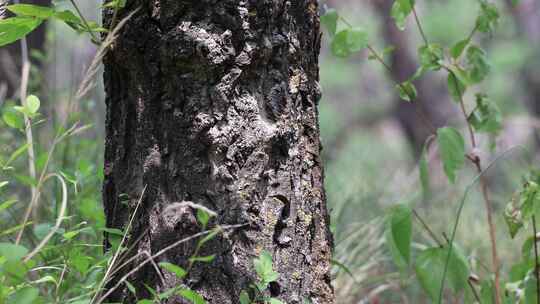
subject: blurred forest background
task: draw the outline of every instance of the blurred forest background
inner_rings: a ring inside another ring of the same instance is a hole
[[[383,216],[386,209],[398,202],[411,204],[438,235],[449,234],[461,195],[475,173],[472,169],[461,170],[456,187],[450,187],[437,160],[437,153],[430,154],[429,164],[433,174],[431,181],[432,195],[427,198],[421,193],[417,167],[418,158],[432,126],[452,125],[463,130],[465,125],[447,101],[446,79],[432,72],[416,82],[419,94],[415,104],[400,100],[393,81],[402,81],[413,75],[417,67],[416,48],[422,40],[416,30],[398,31],[389,15],[392,0],[328,0],[321,3],[322,11],[327,7],[336,8],[351,24],[368,29],[371,44],[380,50],[392,44],[397,49],[386,59],[392,70],[391,75],[379,64],[367,59],[367,53],[360,53],[343,60],[330,55],[327,34],[323,35],[323,48],[320,59],[320,74],[323,98],[320,104],[320,122],[326,178],[326,188],[336,248],[334,259],[345,266],[334,268],[337,303],[429,303],[416,282],[395,268],[384,242]],[[101,82],[80,102],[72,103],[74,93],[97,49],[86,36],[78,35],[65,25],[51,21],[29,37],[33,65],[30,80],[30,92],[41,97],[43,117],[47,122],[35,130],[38,169],[45,165],[48,151],[44,150],[55,137],[54,129],[68,121],[92,125],[85,132],[64,141],[55,148],[53,160],[49,166],[59,169],[72,184],[70,191],[77,194],[71,199],[68,210],[73,224],[82,220],[91,222],[100,227],[104,226],[101,198],[104,110],[104,94]],[[502,268],[508,271],[509,263],[520,255],[519,242],[510,238],[502,215],[506,204],[521,182],[520,173],[537,163],[540,133],[540,0],[523,0],[516,8],[510,5],[511,0],[501,0],[496,2],[501,10],[501,23],[495,33],[478,41],[487,51],[492,70],[482,89],[490,94],[503,113],[504,126],[495,149],[490,149],[492,138],[481,137],[481,150],[487,160],[512,146],[522,145],[529,151],[512,153],[488,171],[492,195]],[[469,0],[417,0],[419,17],[430,40],[451,46],[470,31],[477,14],[477,2]],[[475,189],[465,208],[456,239],[469,255],[471,264],[489,264],[489,241],[483,205],[479,191]],[[0,107],[14,104],[19,85],[20,55],[18,44],[0,48]],[[5,159],[24,139],[24,134],[8,128],[0,122],[0,157]],[[78,3],[84,16],[99,23],[99,1],[85,0]],[[0,218],[0,232],[14,225],[24,210],[22,205]],[[43,195],[39,211],[44,218],[57,212],[55,197]],[[11,171],[11,175],[25,185],[33,182],[22,174]],[[21,200],[29,194],[22,189],[12,195]],[[36,226],[36,235],[47,230],[47,223]],[[99,232],[90,232],[88,238],[100,239]],[[53,1],[59,6],[69,6],[69,1]],[[61,186],[52,183],[49,190],[53,191]],[[33,0],[38,4],[50,4],[45,0]],[[24,167],[25,160],[17,160],[17,164]]]

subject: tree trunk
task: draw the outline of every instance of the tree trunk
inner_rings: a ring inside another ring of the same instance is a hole
[[[540,2],[533,0],[523,0],[516,7],[511,0],[506,0],[506,4],[513,17],[519,33],[523,38],[527,40],[531,47],[535,52],[529,56],[529,59],[526,65],[522,67],[520,72],[525,93],[526,103],[535,118],[540,118],[540,76],[538,72],[540,65],[538,62],[540,57],[540,52],[537,51],[540,44]],[[540,146],[540,133],[536,130],[535,137],[537,146]]]
[[[187,286],[198,292],[210,303],[239,303],[239,293],[256,280],[253,261],[264,249],[271,252],[279,278],[266,293],[287,303],[333,303],[330,270],[332,238],[328,228],[329,218],[326,207],[320,151],[317,105],[321,95],[318,80],[318,60],[320,40],[317,0],[284,1],[220,0],[183,1],[177,0],[141,0],[128,2],[121,15],[125,15],[137,7],[141,8],[127,23],[104,60],[107,113],[103,196],[108,228],[125,228],[142,192],[146,188],[138,213],[135,217],[129,243],[135,247],[131,254],[145,251],[153,254],[174,242],[200,231],[193,209],[174,208],[176,202],[188,201],[205,206],[218,214],[211,225],[248,224],[238,229],[227,232],[206,243],[199,255],[217,255],[211,263],[196,263],[186,279],[178,280],[170,273],[165,273],[163,282],[152,266],[145,266],[129,278],[140,299],[151,296],[142,283],[161,292],[179,285]],[[194,241],[162,254],[155,262],[165,261],[185,267],[194,250]],[[107,300],[134,303],[133,297],[123,285]],[[105,12],[105,27],[112,21],[112,12]],[[178,298],[172,298],[166,303],[188,303]],[[143,261],[142,257],[135,261],[131,268]]]

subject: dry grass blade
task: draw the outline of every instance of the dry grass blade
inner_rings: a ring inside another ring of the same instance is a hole
[[[82,81],[75,95],[75,99],[79,100],[87,94],[89,90],[95,86],[95,82],[94,80],[97,73],[101,64],[103,58],[106,54],[110,46],[113,44],[117,37],[120,30],[125,24],[140,8],[137,8],[120,21],[114,28],[110,31],[102,42],[85,74],[85,76]]]
[[[58,230],[62,222],[67,208],[68,196],[67,186],[63,177],[55,173],[46,176],[44,180],[45,181],[52,177],[56,177],[60,181],[62,188],[62,202],[60,212],[55,224],[55,225],[51,230],[35,248],[32,252],[27,255],[24,259],[25,262],[29,260],[39,252],[47,243]]]
[[[154,260],[166,252],[188,241],[202,236],[207,235],[215,231],[215,229],[211,229],[193,235],[180,240],[162,249],[141,262],[134,268],[126,274],[111,288],[96,302],[97,304],[101,303],[106,300],[108,296],[126,281],[128,277],[129,277],[135,273],[148,263]],[[229,230],[238,228],[249,225],[247,224],[238,224],[235,225],[218,226],[221,231]],[[90,302],[94,304],[94,301]]]

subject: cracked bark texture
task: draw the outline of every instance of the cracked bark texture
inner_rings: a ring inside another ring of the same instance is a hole
[[[129,1],[119,15],[124,15],[136,8],[141,8],[128,22],[104,60],[107,113],[103,196],[108,228],[124,228],[136,205],[143,188],[147,187],[133,225],[129,241],[134,247],[129,256],[146,251],[152,254],[180,239],[200,231],[195,220],[195,209],[170,207],[176,202],[189,201],[206,206],[219,214],[210,224],[248,224],[244,227],[222,234],[205,245],[199,255],[217,255],[211,263],[196,263],[187,278],[180,280],[164,270],[162,281],[152,266],[143,267],[128,280],[137,287],[138,299],[151,297],[143,283],[161,292],[176,286],[186,286],[198,292],[210,303],[239,303],[239,293],[256,279],[253,261],[264,249],[273,255],[275,269],[281,276],[265,293],[288,303],[333,303],[330,270],[332,242],[323,184],[317,106],[321,93],[318,81],[318,60],[320,40],[317,0],[286,1],[282,0],[147,0]],[[191,241],[161,256],[156,262],[169,262],[185,267],[196,245]],[[125,287],[115,291],[108,300],[134,304],[135,299]],[[105,11],[104,23],[107,27],[112,19],[112,11]],[[174,296],[165,303],[189,303]],[[142,262],[143,256],[131,266]]]

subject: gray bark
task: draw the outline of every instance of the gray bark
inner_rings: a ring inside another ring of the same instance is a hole
[[[217,255],[211,264],[197,263],[182,282],[169,273],[164,273],[166,280],[162,283],[152,266],[144,267],[128,279],[136,286],[139,299],[149,296],[143,283],[161,292],[180,284],[196,290],[210,303],[239,303],[238,295],[256,279],[252,261],[263,249],[272,253],[279,280],[270,286],[268,294],[290,304],[301,303],[306,299],[314,303],[332,303],[333,291],[330,282],[330,263],[332,239],[328,229],[329,222],[323,185],[323,173],[321,164],[317,106],[321,94],[318,82],[318,58],[320,43],[318,8],[315,0],[291,1],[276,0],[271,1],[209,0],[192,1],[168,0],[129,1],[121,16],[140,6],[140,10],[130,19],[104,61],[107,113],[103,197],[108,227],[123,228],[132,213],[143,188],[147,186],[129,241],[135,248],[130,255],[143,251],[154,253],[180,239],[201,231],[195,220],[195,209],[184,209],[165,216],[163,211],[174,202],[191,201],[216,211],[219,215],[211,221],[212,225],[248,223],[245,227],[223,234],[205,245],[199,255]],[[167,261],[184,267],[195,246],[193,241],[168,252],[155,262]],[[135,300],[126,289],[119,289],[107,300],[131,303]],[[105,12],[104,22],[107,27],[112,18],[112,12]],[[172,298],[166,303],[187,303],[178,298]],[[121,197],[128,197],[127,203],[121,203]],[[142,262],[143,256],[131,266]]]

